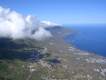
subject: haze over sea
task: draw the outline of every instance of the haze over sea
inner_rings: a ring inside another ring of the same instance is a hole
[[[80,49],[86,51],[93,53],[95,53],[99,55],[104,56],[106,57],[106,25],[79,25],[75,26],[69,25],[71,26],[68,25],[67,27],[73,30],[73,34],[66,37],[65,40],[71,44],[75,47]]]

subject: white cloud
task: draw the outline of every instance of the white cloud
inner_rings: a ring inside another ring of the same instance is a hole
[[[48,21],[42,21],[42,23],[41,21],[42,25],[46,25],[44,26],[45,28],[49,27],[62,26],[62,25],[52,22]]]
[[[52,36],[50,32],[41,27],[35,32],[34,36],[33,34],[33,38],[35,38],[37,40],[45,39],[46,36],[46,39],[49,35],[50,38]],[[45,36],[45,37],[44,38],[44,36]]]
[[[9,9],[1,7],[0,8],[0,37],[7,37],[15,39],[26,38],[33,38],[37,40],[41,40],[52,36],[50,32],[45,29],[44,28],[44,27],[38,19],[37,21],[37,18],[30,15],[26,16],[22,15],[23,14],[18,13],[15,11],[13,11],[8,8]]]

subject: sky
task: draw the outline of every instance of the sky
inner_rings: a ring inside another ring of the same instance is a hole
[[[39,20],[45,20],[55,22],[61,24],[106,24],[106,0],[0,0],[0,6],[7,8],[9,8],[18,12],[22,14],[26,15],[30,14],[34,16],[37,16]]]

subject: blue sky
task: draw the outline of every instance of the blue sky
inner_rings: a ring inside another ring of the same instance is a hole
[[[21,13],[25,15],[30,14],[31,14],[38,17],[41,20],[47,20],[55,22],[61,24],[99,24],[106,23],[106,0],[0,0],[0,6],[5,7],[11,8],[12,10],[16,10],[16,11]]]

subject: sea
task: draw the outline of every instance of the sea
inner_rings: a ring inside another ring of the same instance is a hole
[[[66,37],[65,38],[65,39],[68,43],[73,45],[75,47],[81,50],[87,51],[88,52],[93,53],[106,57],[106,25],[102,24],[104,25],[73,25],[75,26],[71,25],[66,26],[66,27],[71,29],[72,31],[72,33]]]

